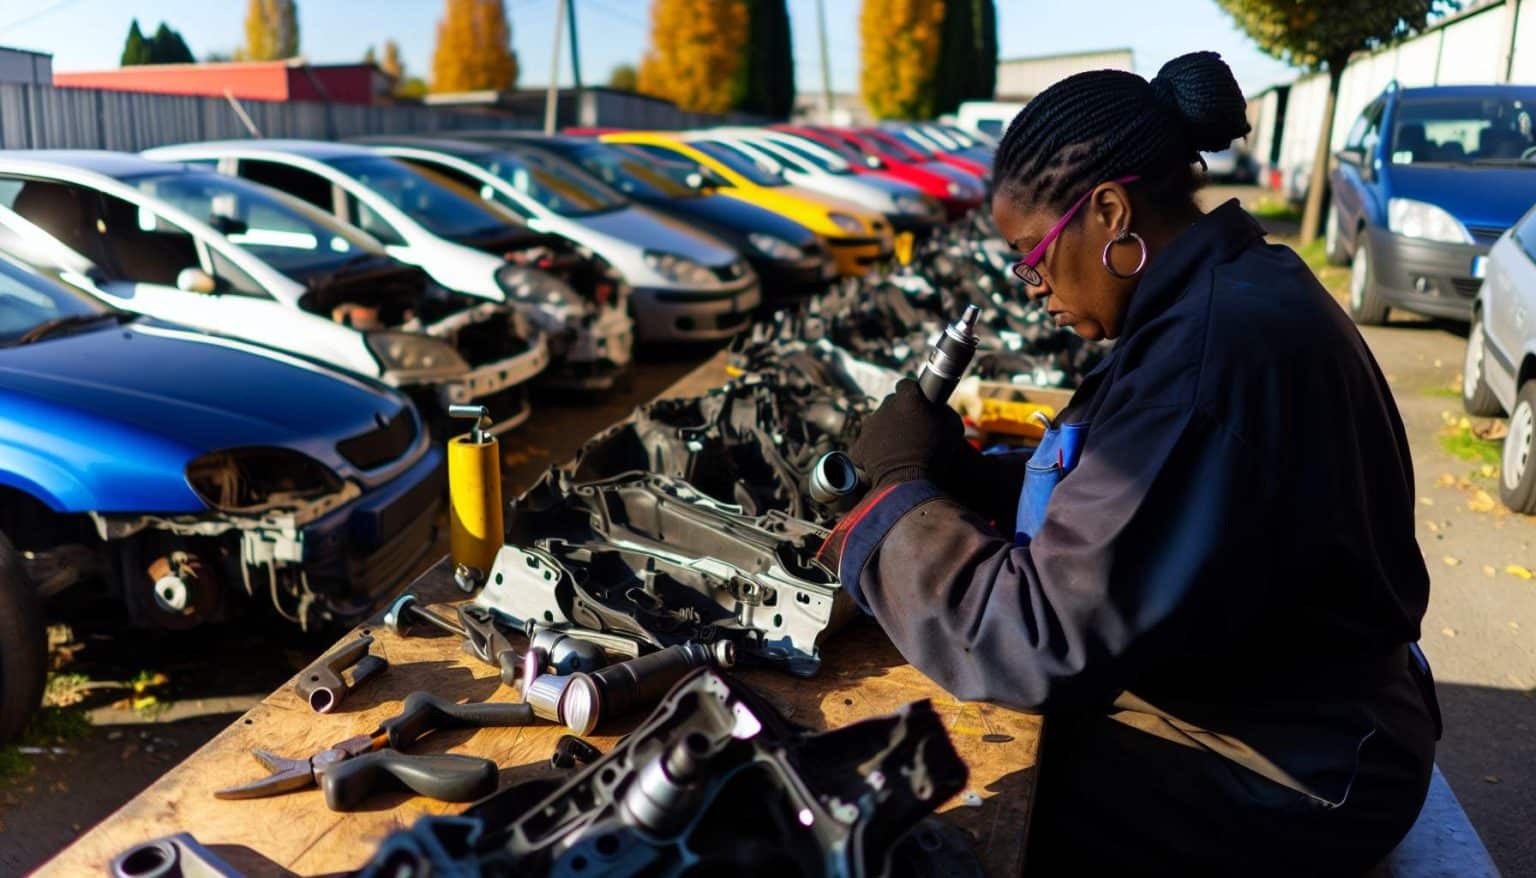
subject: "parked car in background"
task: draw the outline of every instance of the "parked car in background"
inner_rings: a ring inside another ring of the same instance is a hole
[[[799,146],[787,135],[755,128],[729,128],[690,133],[684,140],[693,143],[715,143],[738,152],[746,159],[762,163],[794,185],[830,196],[845,199],[865,209],[883,214],[896,231],[926,232],[945,221],[945,212],[941,203],[908,184],[886,178],[855,173],[847,161],[824,150]]]
[[[1333,206],[1327,219],[1327,251],[1332,262],[1351,265],[1350,312],[1359,324],[1382,323],[1393,306],[1437,317],[1467,320],[1482,280],[1489,247],[1536,201],[1536,144],[1536,86],[1442,86],[1406,89],[1392,86],[1365,108],[1350,130],[1331,176]]]
[[[275,190],[192,166],[158,162],[125,153],[18,151],[0,154],[0,246],[34,265],[66,270],[90,280],[87,289],[111,306],[301,355],[405,390],[436,426],[446,425],[448,405],[474,403],[489,407],[496,432],[517,426],[529,416],[526,386],[549,362],[544,334],[510,307],[444,289],[418,268],[395,261],[369,236]]]
[[[883,125],[883,130],[890,132],[919,150],[935,154],[944,153],[977,163],[982,167],[985,176],[990,176],[994,152],[992,148],[982,145],[964,132],[931,122],[914,122],[898,123],[894,122]]]
[[[555,233],[611,264],[625,281],[640,341],[713,341],[733,335],[748,319],[761,298],[743,295],[743,287],[756,281],[741,255],[728,245],[688,225],[654,214],[565,160],[535,152],[512,152],[492,144],[437,139],[376,137],[366,142],[382,154],[449,179],[519,215],[533,229]]]
[[[1012,102],[968,101],[960,104],[956,112],[956,126],[979,136],[991,138],[994,144],[1001,139],[1011,122],[1023,108],[1024,104]]]
[[[618,278],[604,265],[563,251],[561,241],[520,227],[514,217],[445,181],[354,144],[280,140],[246,140],[177,145],[148,151],[144,155],[155,159],[206,164],[220,172],[279,189],[358,227],[381,242],[392,257],[424,269],[432,279],[448,289],[512,305],[546,333],[553,363],[546,380],[582,388],[607,389],[628,369],[632,356],[633,328]],[[586,296],[550,271],[560,272],[587,290]],[[595,269],[600,274],[584,283],[576,275]]]
[[[1512,511],[1536,515],[1536,206],[1494,242],[1487,260],[1486,277],[1472,306],[1472,322],[1468,336],[1462,386],[1463,405],[1469,414],[1491,417],[1509,413],[1508,431],[1502,448],[1499,484],[1501,499]]]
[[[920,139],[913,137],[904,128],[894,131],[878,128],[861,128],[856,132],[865,139],[879,143],[888,151],[896,154],[908,161],[915,161],[924,159],[948,166],[972,176],[984,185],[989,181],[991,170],[991,160],[933,148]]]
[[[838,270],[821,238],[803,225],[767,209],[689,184],[698,169],[693,165],[647,157],[624,148],[581,137],[528,135],[505,132],[477,132],[472,135],[477,141],[498,144],[517,151],[549,155],[569,161],[636,202],[661,215],[705,231],[745,255],[760,279],[764,305],[788,304],[824,289]]]
[[[0,255],[0,739],[19,731],[38,702],[47,663],[39,601],[71,588],[103,587],[122,603],[135,624],[180,629],[229,616],[249,601],[270,602],[275,612],[306,628],[359,617],[402,582],[433,546],[442,494],[442,453],[433,446],[407,399],[382,385],[344,375],[314,363],[227,338],[207,336],[109,308],[86,294]]]
[[[839,274],[860,277],[893,253],[892,226],[879,214],[871,213],[845,201],[791,186],[784,178],[754,162],[717,145],[685,143],[669,133],[630,132],[605,136],[602,141],[626,147],[647,158],[693,164],[699,169],[690,184],[702,190],[713,191],[780,213],[819,234],[826,242],[838,266]]]
[[[1209,179],[1222,182],[1243,183],[1253,183],[1257,178],[1257,165],[1251,155],[1235,144],[1223,150],[1201,153],[1201,157],[1205,164],[1204,175]]]
[[[947,218],[953,220],[981,205],[984,193],[978,180],[941,167],[937,169],[898,160],[891,160],[880,154],[861,151],[849,141],[829,131],[806,126],[774,125],[771,130],[823,147],[845,159],[853,167],[861,167],[867,171],[915,186],[923,193],[938,199],[945,207]]]

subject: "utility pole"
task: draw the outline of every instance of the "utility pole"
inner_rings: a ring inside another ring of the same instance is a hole
[[[824,0],[817,0],[819,31],[820,55],[823,91],[823,123],[828,124],[832,123],[833,103],[833,97],[830,73]]]
[[[576,0],[565,0],[567,12],[567,25],[569,29],[569,35],[574,84],[579,100],[579,94],[583,86],[579,50],[576,10]]]
[[[555,134],[559,92],[558,84],[561,46],[563,39],[562,29],[567,16],[567,0],[558,0],[555,22],[550,78],[546,98],[544,133],[550,135]]]

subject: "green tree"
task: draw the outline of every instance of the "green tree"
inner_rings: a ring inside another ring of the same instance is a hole
[[[432,60],[431,90],[435,92],[455,92],[485,90],[503,91],[515,88],[519,71],[517,56],[512,49],[511,26],[502,0],[447,0],[444,15],[438,24],[437,41]]]
[[[861,55],[861,91],[866,105],[875,117],[885,119],[927,119],[934,115],[935,94],[934,84],[945,6],[944,0],[865,0],[860,17]]]
[[[654,0],[651,7],[651,42],[638,71],[639,92],[674,101],[683,110],[721,114],[731,108],[735,97],[736,77],[744,58],[743,48],[747,38],[747,12],[745,0]]]
[[[248,0],[246,17],[244,23],[245,45],[237,54],[241,60],[279,60],[298,56],[300,49],[300,40],[296,6],[294,0]]]
[[[136,17],[131,23],[120,59],[120,66],[131,66],[151,63],[149,45],[141,30]]]
[[[775,118],[787,118],[792,110],[795,98],[794,57],[786,0],[746,0],[748,16],[744,59],[738,70],[734,90],[734,109]]]
[[[629,64],[618,64],[612,70],[609,76],[608,87],[617,90],[631,92],[637,91],[638,83],[638,74],[636,68]]]
[[[384,41],[382,58],[372,45],[365,52],[363,59],[365,63],[375,64],[382,71],[393,79],[393,95],[398,98],[420,99],[428,90],[425,81],[418,77],[409,76],[400,53],[398,45],[394,39]]]
[[[954,112],[961,102],[971,100],[991,100],[995,87],[997,52],[995,10],[992,0],[946,0],[934,80],[934,110],[935,114]]]
[[[195,59],[190,49],[180,34],[162,21],[151,39],[149,47],[152,63],[165,64],[193,63]]]
[[[1329,74],[1329,86],[1321,130],[1315,153],[1301,232],[1302,244],[1316,239],[1321,223],[1334,111],[1342,74],[1353,52],[1374,50],[1423,30],[1432,16],[1460,8],[1460,0],[1215,0],[1265,52],[1293,66]]]

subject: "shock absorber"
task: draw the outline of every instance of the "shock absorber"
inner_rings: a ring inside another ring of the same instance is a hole
[[[455,579],[467,592],[482,583],[504,541],[499,444],[496,438],[485,429],[490,419],[488,408],[477,405],[450,405],[449,417],[473,419],[474,423],[468,433],[453,437],[448,443],[448,471],[450,491],[450,554],[456,566]]]

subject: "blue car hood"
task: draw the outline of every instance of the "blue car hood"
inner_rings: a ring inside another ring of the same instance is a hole
[[[1467,226],[1495,228],[1501,231],[1514,224],[1536,201],[1536,167],[1460,166],[1425,166],[1391,165],[1385,172],[1389,176],[1391,196],[1427,202],[1443,208]]]
[[[394,392],[311,363],[244,344],[142,320],[130,325],[82,332],[0,350],[0,481],[34,492],[59,510],[83,511],[187,512],[203,508],[185,484],[184,467],[191,459],[206,452],[244,446],[276,446],[303,452],[344,476],[357,474],[335,448],[339,441],[377,428],[401,412],[408,402]]]
[[[722,195],[705,195],[697,197],[646,201],[647,206],[685,220],[730,230],[741,236],[756,232],[776,236],[800,248],[816,242],[816,235],[804,226],[769,210]]]
[[[674,253],[706,266],[716,267],[729,265],[741,258],[735,249],[716,238],[694,227],[638,205],[632,205],[623,209],[581,217],[581,224],[597,232],[649,250]]]

